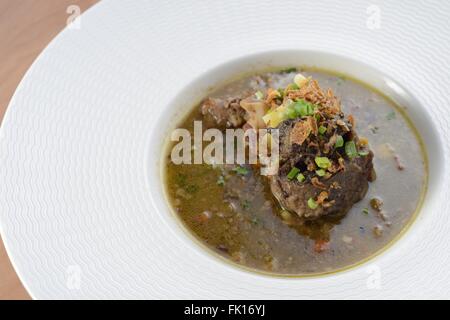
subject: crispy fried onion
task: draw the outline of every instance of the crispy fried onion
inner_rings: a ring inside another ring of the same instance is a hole
[[[312,132],[315,136],[316,135],[318,134],[318,130],[316,121],[313,117],[309,116],[303,120],[296,123],[293,128],[290,134],[290,142],[293,143],[301,145],[309,136]]]
[[[321,88],[316,80],[311,80],[305,85],[298,89],[294,90],[287,90],[286,97],[292,100],[299,99],[303,99],[312,103],[318,105],[322,107],[326,113],[333,114],[337,114],[341,112],[340,102],[338,98],[334,96],[333,91],[329,88],[325,93]]]
[[[318,196],[316,202],[317,204],[321,205],[325,208],[331,207],[335,202],[334,200],[330,201],[325,201],[329,196],[328,192],[324,191],[322,191]]]

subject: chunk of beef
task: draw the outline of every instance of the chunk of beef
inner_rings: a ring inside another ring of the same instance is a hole
[[[279,131],[279,148],[280,164],[290,159],[301,157],[307,155],[311,157],[318,153],[322,153],[326,156],[332,155],[335,142],[338,135],[345,137],[350,140],[354,138],[356,134],[352,129],[351,125],[343,121],[346,127],[336,126],[331,137],[328,141],[324,140],[319,140],[318,143],[292,143],[293,136],[291,133],[296,125],[306,121],[301,121],[301,119],[290,119],[282,122],[277,128]]]
[[[286,175],[292,168],[288,162],[280,168],[279,174],[270,177],[270,181],[271,191],[285,209],[295,212],[299,217],[307,219],[313,219],[327,215],[344,215],[351,208],[353,204],[361,200],[367,192],[370,173],[372,169],[372,162],[373,154],[370,152],[368,156],[345,160],[345,169],[337,173],[327,180],[322,181],[319,179],[313,183],[310,181],[300,182],[296,180],[289,180]],[[331,204],[330,206],[319,206],[315,209],[310,208],[307,203],[309,198],[316,198],[324,189],[328,194],[327,202]]]
[[[332,174],[328,172],[327,176],[319,177],[316,173],[317,168],[314,161],[316,155],[324,156],[325,142],[318,142],[320,139],[299,144],[293,143],[291,135],[294,127],[302,119],[284,120],[279,126],[280,148],[280,168],[277,175],[269,177],[271,191],[282,207],[297,214],[300,218],[313,219],[329,215],[344,215],[353,205],[364,197],[368,188],[368,181],[372,181],[374,172],[372,163],[373,153],[369,150],[367,155],[349,158],[345,154],[344,149],[329,151],[327,155],[334,163],[336,167]],[[344,122],[342,127],[337,127],[335,133],[343,136],[354,141],[358,141],[358,137],[349,124]],[[288,179],[288,174],[294,166],[305,175],[305,180],[301,182],[296,179]],[[307,204],[310,198],[321,203],[316,208],[312,208]]]
[[[240,105],[241,98],[234,98],[229,100],[216,98],[208,98],[204,100],[201,106],[201,112],[203,116],[204,124],[203,122],[204,127],[209,128],[216,128],[222,130],[228,128],[238,128],[242,126],[246,121],[246,112]]]

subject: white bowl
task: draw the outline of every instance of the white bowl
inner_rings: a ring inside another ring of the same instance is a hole
[[[174,3],[103,1],[81,16],[81,29],[67,29],[57,37],[31,67],[12,99],[0,133],[0,226],[7,250],[20,277],[34,298],[356,298],[449,297],[448,249],[449,237],[448,198],[444,191],[449,187],[448,171],[449,125],[445,120],[450,78],[446,65],[450,63],[448,33],[435,34],[426,26],[446,27],[446,14],[436,13],[431,21],[429,8],[421,4],[406,6],[392,3],[381,6],[381,29],[366,28],[367,9],[363,4],[317,3],[300,6],[297,1],[277,3],[276,8],[300,8],[296,10],[283,10],[283,19],[273,19],[273,3],[268,1],[213,1],[204,6],[202,2]],[[161,181],[161,159],[167,134],[194,103],[207,94],[207,89],[241,73],[264,69],[269,66],[286,66],[314,65],[348,74],[376,87],[404,106],[426,144],[430,167],[428,192],[420,214],[410,230],[389,249],[367,263],[347,271],[316,278],[276,278],[246,271],[216,258],[190,238],[168,207]],[[301,27],[292,28],[295,20],[300,19]],[[410,36],[416,41],[411,47]]]

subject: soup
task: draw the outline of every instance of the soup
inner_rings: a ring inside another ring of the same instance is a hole
[[[209,249],[235,263],[254,270],[280,275],[307,275],[332,272],[354,265],[369,258],[389,245],[412,221],[425,193],[427,178],[426,160],[420,139],[400,107],[373,89],[355,80],[317,69],[301,70],[301,81],[317,81],[321,88],[331,88],[333,93],[318,98],[301,92],[302,99],[290,100],[283,96],[300,90],[296,77],[299,70],[292,69],[276,72],[268,72],[239,79],[217,89],[188,115],[178,126],[193,132],[196,119],[206,124],[203,130],[214,127],[224,131],[227,127],[245,128],[250,119],[245,107],[245,97],[262,100],[268,110],[265,114],[265,119],[273,117],[281,106],[285,112],[293,105],[299,113],[278,120],[272,127],[280,129],[280,166],[278,175],[274,177],[262,176],[257,165],[218,164],[175,164],[168,153],[165,165],[166,192],[171,206],[188,230]],[[294,140],[295,161],[289,154],[283,161],[283,130],[289,130],[290,140]],[[321,120],[317,114],[337,103],[341,109]],[[216,114],[210,115],[211,108],[227,108],[229,117],[224,121]],[[305,150],[297,147],[308,140],[308,148],[316,147],[318,153],[307,159]],[[317,124],[315,135],[309,131],[302,137],[308,118]],[[336,181],[340,182],[335,190],[331,190]],[[333,150],[323,150],[325,144]],[[311,114],[300,114],[305,109]],[[270,101],[270,95],[275,95],[274,101]],[[299,165],[299,158],[306,160]],[[357,169],[352,176],[352,167]],[[285,107],[286,98],[290,105]],[[311,103],[315,98],[317,105]]]

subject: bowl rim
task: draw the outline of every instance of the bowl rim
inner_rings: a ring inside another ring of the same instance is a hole
[[[414,232],[415,226],[420,223],[418,218],[431,209],[435,192],[441,187],[442,183],[438,178],[438,172],[433,168],[441,168],[444,160],[442,156],[432,158],[433,166],[430,165],[430,145],[434,154],[443,155],[441,139],[434,128],[432,120],[426,112],[416,112],[414,121],[410,115],[411,111],[426,110],[415,96],[402,85],[386,74],[367,64],[358,60],[330,52],[318,50],[286,49],[278,49],[243,55],[226,61],[212,67],[199,75],[173,95],[172,100],[164,107],[168,110],[177,110],[170,113],[161,113],[156,122],[163,124],[166,134],[159,146],[159,150],[149,150],[147,163],[154,163],[155,159],[151,160],[153,154],[162,155],[157,161],[159,170],[159,183],[162,189],[162,195],[158,195],[153,201],[156,210],[171,217],[177,224],[170,226],[176,229],[190,244],[206,258],[220,261],[223,265],[251,274],[270,278],[289,279],[311,279],[337,276],[368,266],[384,256],[391,253]],[[420,200],[413,215],[410,220],[392,240],[380,249],[363,259],[339,269],[310,274],[296,275],[286,275],[266,272],[235,263],[219,255],[209,248],[189,230],[174,211],[169,200],[164,180],[164,165],[170,142],[169,133],[210,92],[225,84],[252,74],[256,74],[274,70],[280,70],[288,67],[302,67],[323,69],[338,74],[348,76],[369,86],[394,103],[396,108],[412,128],[424,152],[426,176]],[[316,63],[311,65],[307,64],[278,63],[274,60],[284,61],[289,56],[302,61],[314,56]],[[357,75],[364,72],[378,81],[374,84],[363,80]],[[232,77],[220,76],[214,80],[212,85],[205,86],[204,82],[216,75],[233,73]],[[331,68],[322,66],[326,60],[326,66],[333,60],[339,62],[339,68]],[[179,101],[185,101],[190,92],[195,92],[196,97],[181,106]],[[416,124],[420,115],[420,128],[428,128],[423,136]],[[149,171],[147,175],[147,181],[155,181],[155,176]],[[243,67],[237,74],[233,74],[236,66]],[[166,206],[158,204],[162,198]],[[404,110],[397,107],[406,107]],[[265,65],[260,60],[266,61]],[[158,134],[154,132],[152,136]]]

